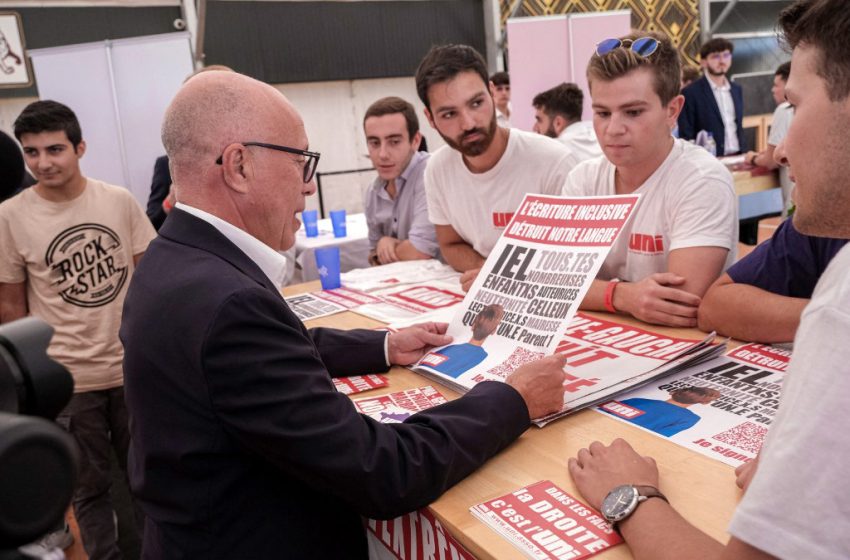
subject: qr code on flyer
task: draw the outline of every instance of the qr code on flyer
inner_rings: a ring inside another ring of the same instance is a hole
[[[750,422],[746,422],[713,436],[713,439],[733,446],[753,454],[758,454],[769,428]]]
[[[487,371],[488,374],[504,379],[520,366],[543,357],[545,353],[539,352],[533,352],[520,347],[515,349],[509,357],[503,362]]]

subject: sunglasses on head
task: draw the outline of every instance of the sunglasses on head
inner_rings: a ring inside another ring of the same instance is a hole
[[[651,37],[644,37],[636,39],[625,39],[623,40],[615,38],[606,39],[597,44],[596,55],[601,57],[621,47],[627,48],[636,54],[643,57],[647,57],[653,54],[658,48],[659,44],[657,40]]]

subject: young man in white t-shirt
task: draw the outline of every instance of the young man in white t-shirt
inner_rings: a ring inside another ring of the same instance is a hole
[[[15,122],[15,135],[22,145],[25,161],[38,183],[0,204],[0,322],[5,323],[31,314],[44,320],[56,330],[48,349],[49,355],[68,369],[74,378],[74,395],[57,420],[74,438],[80,450],[80,468],[73,503],[85,550],[91,559],[122,557],[117,547],[112,502],[109,495],[111,480],[110,447],[114,449],[122,470],[126,470],[129,432],[123,389],[122,348],[118,335],[124,298],[136,263],[156,234],[148,218],[128,190],[82,176],[79,161],[86,148],[76,116],[67,106],[51,101],[38,101],[27,106]],[[141,530],[142,516],[137,510],[136,529]]]
[[[570,173],[562,193],[571,196],[605,196],[638,193],[642,197],[634,217],[617,240],[581,305],[583,309],[625,313],[649,323],[694,328],[700,299],[712,282],[734,261],[737,247],[738,227],[735,193],[731,173],[705,150],[673,138],[670,132],[684,103],[679,91],[680,69],[679,56],[666,37],[641,31],[623,38],[604,40],[590,61],[587,72],[594,113],[594,126],[605,157],[583,162]]]
[[[463,45],[446,45],[432,48],[421,62],[416,74],[417,93],[425,106],[425,114],[430,124],[448,144],[432,155],[425,173],[425,184],[430,220],[434,224],[440,249],[447,263],[463,274],[461,279],[464,289],[468,288],[526,193],[559,194],[564,180],[577,161],[574,155],[557,141],[532,133],[497,126],[493,98],[489,89],[485,63],[480,54],[471,47]]]
[[[779,165],[774,156],[776,148],[784,139],[790,126],[794,113],[793,107],[785,100],[785,88],[790,72],[791,61],[781,64],[776,71],[774,77],[774,83],[771,91],[777,106],[773,114],[767,146],[764,151],[758,152],[749,151],[745,156],[745,161],[753,165],[764,167],[771,170],[779,168],[780,186],[782,190],[783,206],[783,216],[785,216],[790,205],[790,197],[793,184],[789,177],[788,169]]]
[[[589,504],[608,518],[618,517],[616,524],[636,560],[663,560],[688,558],[754,560],[804,558],[808,560],[850,559],[850,508],[846,507],[850,490],[847,463],[850,458],[850,432],[844,426],[850,382],[848,373],[850,324],[850,246],[845,246],[833,259],[817,285],[812,299],[803,314],[777,412],[757,460],[738,468],[738,484],[746,490],[730,524],[728,545],[715,541],[674,510],[687,495],[671,496],[672,505],[659,497],[630,502],[628,496],[649,495],[661,482],[656,462],[620,439],[607,446],[595,441],[569,460],[569,469],[577,488]],[[793,51],[787,97],[797,110],[785,141],[777,147],[778,158],[788,165],[796,180],[794,224],[804,234],[850,239],[850,151],[845,140],[850,123],[850,20],[845,0],[800,0],[781,12],[779,25]],[[690,504],[689,512],[704,511],[705,504]],[[677,470],[682,466],[659,463],[664,471]]]
[[[581,161],[602,156],[602,152],[591,121],[581,121],[583,111],[584,95],[582,91],[576,84],[564,82],[538,94],[533,98],[532,103],[535,110],[535,123],[533,127],[533,131],[558,140],[570,149],[577,157]]]

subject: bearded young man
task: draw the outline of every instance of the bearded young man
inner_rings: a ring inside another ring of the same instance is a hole
[[[686,140],[694,140],[699,131],[704,130],[711,133],[716,143],[718,156],[737,154],[744,150],[743,121],[743,94],[741,86],[728,80],[727,74],[731,66],[734,47],[728,39],[716,38],[705,43],[700,50],[701,64],[704,75],[683,89],[682,93],[685,98],[685,105],[678,119],[679,137]]]
[[[416,74],[417,93],[424,104],[426,118],[448,145],[434,153],[425,172],[425,183],[430,219],[435,227],[440,250],[447,263],[464,274],[460,280],[467,290],[526,193],[559,195],[567,175],[577,163],[577,158],[560,143],[537,134],[497,126],[494,102],[489,88],[485,62],[478,52],[466,45],[446,45],[432,48],[421,62]]]

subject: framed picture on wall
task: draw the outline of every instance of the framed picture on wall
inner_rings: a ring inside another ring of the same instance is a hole
[[[25,44],[22,25],[19,14],[14,12],[0,12],[0,88],[25,87],[32,85],[32,77],[25,50]]]

